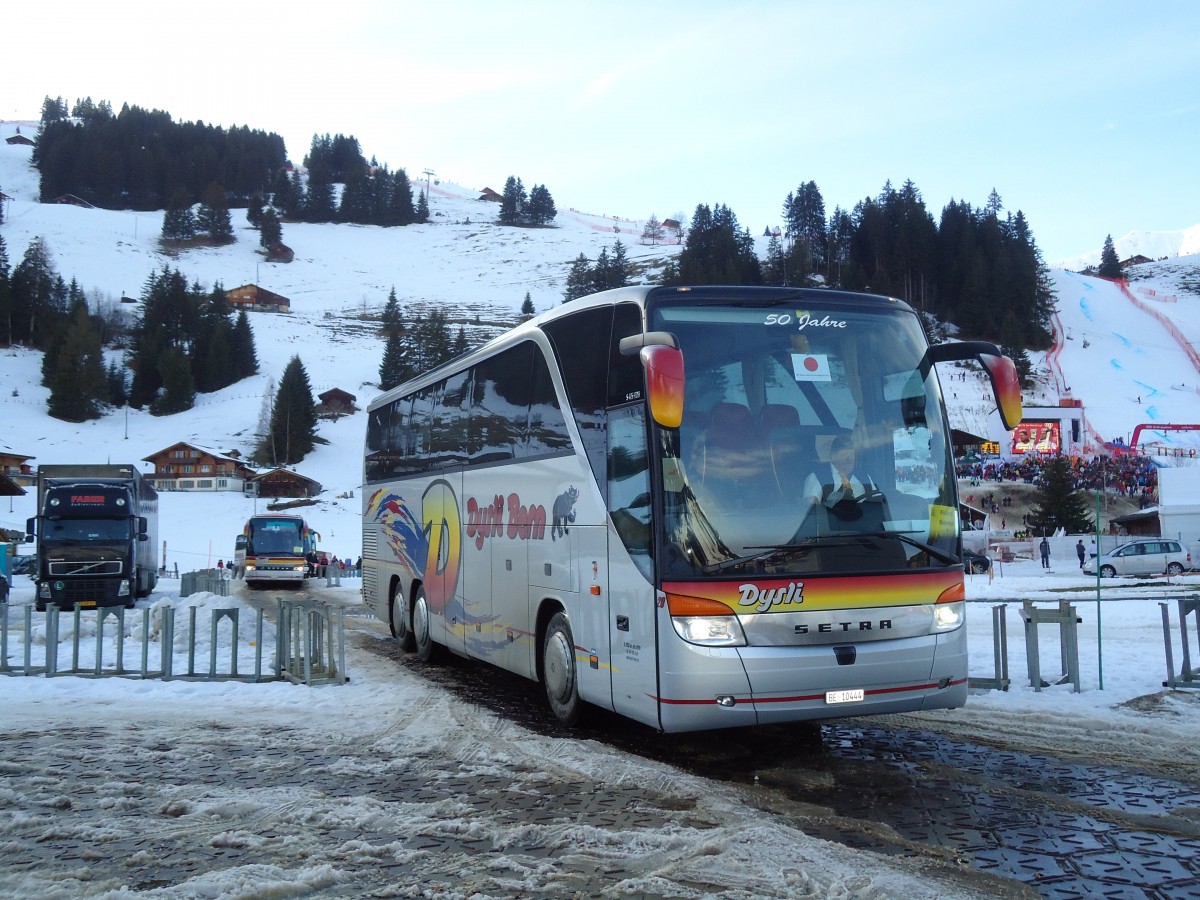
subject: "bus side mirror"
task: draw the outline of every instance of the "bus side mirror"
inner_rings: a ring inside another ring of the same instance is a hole
[[[647,393],[649,410],[654,421],[663,428],[678,429],[682,421],[684,398],[684,362],[682,352],[676,348],[662,345],[642,347],[639,353],[646,376]]]
[[[24,537],[24,543],[35,542],[35,518],[28,518],[26,524],[26,533]]]
[[[1002,355],[995,345],[981,341],[962,341],[931,346],[926,353],[926,358],[930,364],[939,362],[974,359],[982,364],[990,379],[1003,425],[1010,431],[1020,424],[1023,414],[1019,380],[1015,365],[1011,359]]]
[[[139,540],[146,540],[148,536],[148,521],[146,517],[138,517],[138,536]]]
[[[676,429],[682,423],[684,392],[684,361],[675,336],[668,332],[647,332],[629,336],[620,340],[618,347],[623,355],[639,354],[646,379],[648,407],[653,420],[662,427]]]

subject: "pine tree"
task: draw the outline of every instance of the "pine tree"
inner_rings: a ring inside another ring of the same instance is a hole
[[[164,350],[158,361],[159,374],[163,388],[162,392],[150,405],[150,413],[157,416],[168,415],[188,410],[193,407],[196,393],[190,360],[182,348],[171,345]]]
[[[235,238],[230,214],[225,199],[225,192],[222,186],[215,181],[207,186],[196,220],[197,230],[206,233],[213,244],[224,245],[234,242]]]
[[[567,276],[563,302],[565,303],[584,296],[592,292],[592,282],[593,278],[590,263],[585,254],[581,253],[572,264]]]
[[[253,335],[245,309],[240,309],[238,313],[233,329],[231,348],[237,381],[258,373],[258,363]]]
[[[1100,277],[1118,279],[1121,274],[1120,262],[1110,234],[1105,239],[1102,251],[1100,264],[1097,273]]]
[[[524,219],[527,196],[521,180],[513,176],[508,176],[503,190],[498,221],[505,225],[520,225]]]
[[[386,337],[404,330],[403,321],[394,286],[390,291],[381,314],[381,332]]]
[[[430,216],[430,211],[429,202],[425,192],[423,190],[419,196],[415,213],[415,222],[423,224],[428,223]]]
[[[642,242],[656,245],[663,240],[664,234],[664,230],[662,225],[655,214],[652,213],[645,224],[641,237]]]
[[[176,192],[173,196],[164,213],[162,232],[163,240],[176,243],[193,239],[196,234],[197,226],[190,199],[185,192]]]
[[[544,185],[534,185],[530,193],[529,200],[523,218],[527,223],[537,226],[544,225],[552,221],[557,216],[557,211],[553,199],[548,190]]]
[[[284,370],[274,402],[266,445],[262,457],[268,459],[272,465],[292,465],[301,461],[315,446],[317,421],[313,396],[307,373],[299,356],[294,356]]]
[[[50,392],[48,411],[51,416],[70,422],[80,422],[100,417],[100,404],[107,400],[108,392],[99,337],[92,324],[86,304],[75,304],[69,324],[55,353],[55,369],[48,381]]]
[[[10,270],[6,244],[2,235],[0,235],[0,342],[7,346],[11,346],[13,339],[13,323],[14,301],[12,290]]]
[[[321,223],[334,222],[336,215],[333,187],[331,183],[320,181],[314,182],[310,176],[306,199],[303,209],[303,220],[312,223]]]
[[[282,226],[273,209],[267,208],[263,212],[260,224],[260,246],[268,249],[272,246],[281,242],[282,238]]]
[[[391,332],[387,337],[385,348],[379,371],[379,387],[381,391],[387,391],[401,383],[410,376],[409,370],[405,360],[405,335],[400,332]]]
[[[1075,490],[1069,460],[1060,454],[1042,466],[1042,481],[1035,498],[1036,506],[1029,520],[1031,531],[1036,535],[1049,536],[1061,527],[1068,534],[1084,534],[1094,530],[1093,522],[1088,513],[1090,505],[1083,492]]]
[[[246,216],[248,224],[255,228],[260,227],[262,215],[265,207],[264,199],[261,192],[256,191],[251,196],[248,203]]]
[[[115,361],[108,366],[106,373],[106,379],[108,399],[111,404],[118,407],[125,406],[128,401],[128,387],[124,368]]]
[[[523,316],[533,316],[535,313],[535,309],[530,292],[527,291],[524,297],[520,311]]]

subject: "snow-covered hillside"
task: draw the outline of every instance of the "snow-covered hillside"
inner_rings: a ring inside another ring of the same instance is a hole
[[[565,197],[554,229],[511,229],[494,225],[496,206],[477,199],[483,187],[431,184],[431,224],[392,229],[328,225],[285,225],[284,240],[297,252],[293,264],[266,264],[239,211],[234,216],[238,239],[232,246],[167,255],[160,250],[161,213],[114,212],[38,203],[37,174],[29,165],[30,147],[0,143],[0,189],[9,196],[1,233],[14,266],[34,237],[43,237],[63,278],[76,278],[95,303],[118,303],[121,296],[137,297],[148,275],[169,265],[205,287],[221,282],[227,289],[253,282],[291,298],[291,314],[251,313],[261,373],[219,392],[199,396],[193,411],[160,419],[138,410],[120,410],[92,423],[70,424],[46,416],[47,390],[39,385],[41,354],[17,348],[0,351],[0,415],[5,423],[0,449],[32,457],[31,464],[74,462],[137,462],[181,439],[226,451],[250,452],[265,393],[294,354],[303,360],[315,394],[336,387],[353,393],[362,408],[375,396],[382,347],[375,319],[392,287],[409,311],[440,304],[475,337],[492,332],[511,320],[528,292],[539,311],[560,302],[567,269],[581,253],[592,259],[619,238],[633,261],[653,272],[680,249],[674,245],[647,246],[639,242],[643,223],[574,211]],[[1026,402],[1056,405],[1066,388],[1081,401],[1098,437],[1126,437],[1138,423],[1200,421],[1200,374],[1162,322],[1171,321],[1193,346],[1200,340],[1200,256],[1135,267],[1128,293],[1107,282],[1055,270],[1060,351],[1035,358],[1041,380]],[[338,556],[359,555],[359,486],[365,415],[361,413],[320,425],[321,444],[299,468],[326,488],[312,517]],[[232,538],[254,503],[235,494],[164,496],[163,534],[169,563],[190,569],[232,554]],[[977,371],[960,381],[942,376],[954,426],[984,434],[992,400]],[[33,509],[27,496],[0,510],[0,527],[19,530]],[[1185,445],[1196,436],[1174,432],[1159,436]],[[16,131],[13,122],[0,126],[0,139]]]

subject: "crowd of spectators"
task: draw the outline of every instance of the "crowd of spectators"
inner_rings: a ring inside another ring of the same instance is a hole
[[[1157,467],[1150,457],[1127,453],[1109,457],[1097,456],[1091,458],[1070,457],[1070,469],[1072,473],[1074,489],[1108,491],[1137,500],[1141,509],[1157,503]],[[982,481],[999,482],[1017,482],[1041,486],[1045,458],[1033,456],[1014,461],[1001,461],[961,463],[957,466],[957,476],[977,484]]]

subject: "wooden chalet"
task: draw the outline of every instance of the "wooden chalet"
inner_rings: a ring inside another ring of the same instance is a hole
[[[26,136],[19,133],[11,136],[6,139],[6,143],[10,145],[21,145],[34,146],[35,142]]]
[[[252,284],[247,284],[227,291],[227,299],[233,308],[251,311],[276,312],[290,312],[290,302],[288,298]]]
[[[277,468],[255,475],[250,481],[257,492],[257,496],[267,498],[309,498],[317,496],[323,489],[321,484],[295,471],[284,468]]]
[[[317,395],[320,402],[316,406],[317,416],[337,417],[343,415],[349,415],[357,410],[356,401],[356,396],[336,387]]]
[[[36,473],[34,469],[27,461],[35,457],[15,453],[5,448],[0,448],[0,474],[17,485],[32,486],[36,484]],[[13,494],[0,493],[0,496],[9,496]]]
[[[255,476],[255,472],[241,461],[240,455],[235,452],[227,454],[187,442],[178,442],[143,459],[154,465],[154,472],[146,476],[159,491],[243,491],[247,482]]]
[[[489,187],[485,187],[477,200],[500,203],[504,200],[502,196]]]
[[[1152,262],[1153,260],[1141,254],[1137,254],[1119,262],[1119,267],[1123,270],[1132,266]]]

